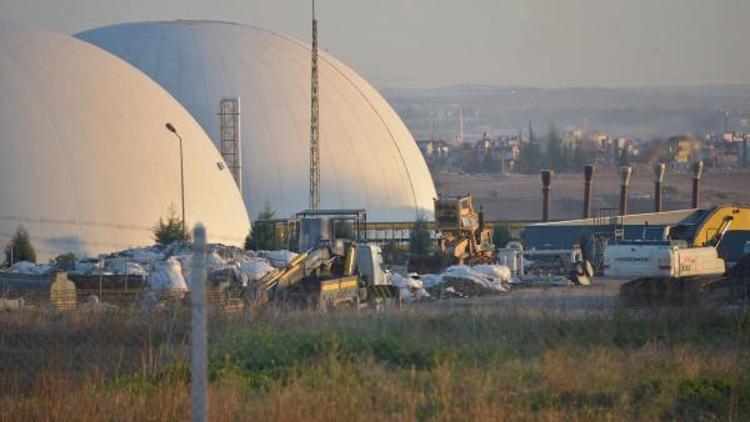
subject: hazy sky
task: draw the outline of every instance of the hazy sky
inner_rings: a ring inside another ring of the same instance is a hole
[[[750,83],[750,0],[317,0],[323,47],[350,65],[379,87],[430,87],[466,83],[510,86],[622,86]],[[0,20],[21,22],[69,33],[104,25],[128,21],[194,18],[234,21],[256,25],[309,40],[310,12],[308,0],[0,0]]]

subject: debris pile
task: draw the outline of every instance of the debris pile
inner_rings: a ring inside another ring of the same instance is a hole
[[[132,277],[131,286],[135,279],[143,280],[150,290],[157,293],[166,291],[185,292],[189,290],[188,281],[191,268],[192,245],[187,244],[174,243],[170,245],[157,245],[129,249],[93,258],[83,258],[70,262],[58,262],[52,261],[48,264],[36,264],[28,262],[18,262],[5,271],[9,273],[42,275],[57,271],[65,271],[76,280],[97,279],[102,276],[107,283],[107,277],[116,278]],[[218,244],[209,244],[207,248],[207,262],[208,278],[212,282],[235,281],[244,286],[260,279],[276,268],[284,268],[297,257],[296,253],[287,250],[277,251],[248,251],[235,247]]]
[[[432,297],[442,298],[453,297],[468,297],[494,295],[506,293],[510,291],[511,274],[509,268],[501,265],[479,265],[472,267],[462,265],[450,266],[439,274],[411,275],[407,277],[397,274],[391,274],[390,279],[391,284],[398,286],[401,290],[401,297],[406,302],[417,302]]]

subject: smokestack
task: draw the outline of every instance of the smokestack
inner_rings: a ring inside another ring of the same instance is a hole
[[[654,165],[654,180],[655,190],[654,199],[655,197],[654,210],[656,212],[663,212],[663,181],[666,165],[663,163],[658,164]]]
[[[542,222],[549,222],[550,189],[551,181],[553,173],[553,170],[542,170],[541,172],[543,187],[543,203]]]
[[[748,159],[748,139],[750,135],[745,135],[743,139],[742,154],[742,163],[741,167],[746,168],[748,167],[749,160]]]
[[[588,164],[584,166],[584,195],[583,214],[583,218],[585,219],[590,217],[591,193],[591,184],[595,168],[594,165]]]
[[[698,161],[693,164],[692,171],[693,169],[692,186],[692,208],[698,208],[699,198],[699,190],[700,180],[702,175],[703,169],[703,161]]]
[[[620,169],[621,182],[620,203],[620,215],[623,216],[627,215],[627,209],[628,191],[629,183],[632,172],[632,168],[629,166],[621,166]]]

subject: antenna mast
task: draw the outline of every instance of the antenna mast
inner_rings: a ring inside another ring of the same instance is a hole
[[[320,164],[319,131],[319,89],[318,66],[318,29],[317,20],[315,16],[315,0],[312,1],[312,62],[311,85],[311,121],[310,144],[310,203],[309,208],[316,211],[320,209]]]

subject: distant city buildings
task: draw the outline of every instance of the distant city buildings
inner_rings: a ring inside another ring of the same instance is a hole
[[[470,173],[534,173],[544,168],[550,168],[562,172],[578,172],[584,164],[593,164],[605,168],[641,163],[645,164],[666,163],[671,170],[688,171],[692,162],[703,160],[708,170],[729,170],[750,167],[750,156],[748,149],[750,134],[741,132],[728,132],[720,134],[709,133],[703,138],[687,135],[674,136],[664,140],[645,140],[624,136],[614,137],[604,130],[595,130],[588,132],[580,128],[569,127],[558,136],[552,129],[550,134],[539,137],[530,127],[531,140],[520,133],[514,136],[490,136],[486,132],[478,139],[465,141],[459,144],[433,139],[417,142],[429,166],[433,169],[444,169]]]

